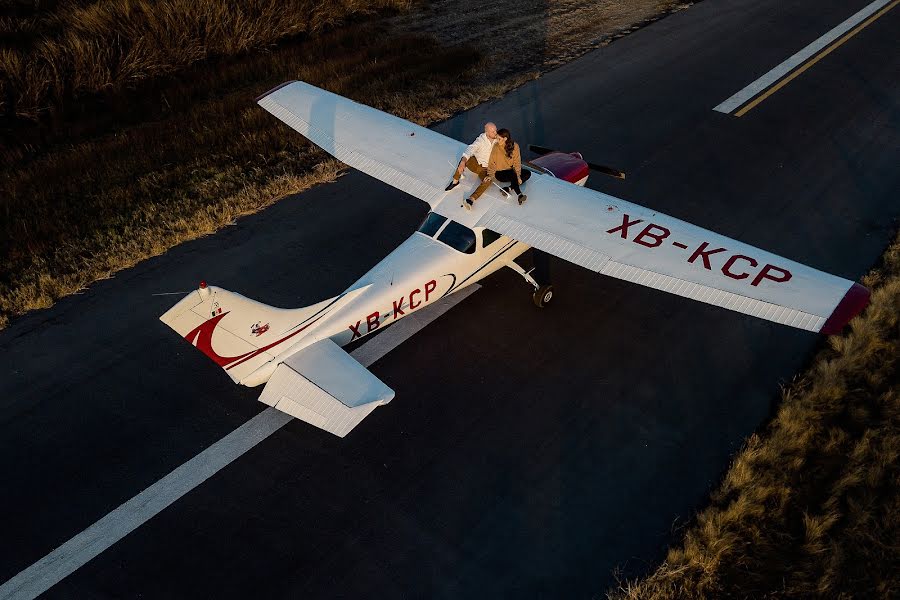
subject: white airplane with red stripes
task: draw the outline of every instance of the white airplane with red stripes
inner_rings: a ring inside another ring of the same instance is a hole
[[[341,348],[476,282],[505,266],[514,270],[532,286],[534,303],[542,307],[552,299],[552,287],[540,284],[514,260],[532,247],[599,273],[812,332],[835,334],[868,304],[869,292],[865,287],[615,197],[585,188],[590,165],[577,153],[548,152],[524,166],[533,172],[524,189],[529,198],[523,206],[494,185],[468,211],[461,204],[479,183],[471,172],[451,192],[445,189],[466,145],[439,133],[297,80],[277,87],[256,100],[260,106],[344,163],[428,203],[431,209],[416,232],[342,294],[309,307],[293,309],[274,308],[204,282],[159,318],[218,364],[237,383],[248,386],[266,385],[259,400],[299,419],[343,437],[376,407],[392,400],[394,392]]]

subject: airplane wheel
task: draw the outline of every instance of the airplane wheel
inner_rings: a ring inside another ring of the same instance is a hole
[[[553,295],[553,290],[552,285],[543,285],[538,290],[533,293],[533,300],[535,305],[540,308],[544,308],[551,300]]]

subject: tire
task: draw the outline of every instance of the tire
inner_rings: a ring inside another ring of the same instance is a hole
[[[543,309],[551,300],[553,295],[553,289],[552,285],[543,285],[538,290],[533,293],[533,301],[536,306]]]

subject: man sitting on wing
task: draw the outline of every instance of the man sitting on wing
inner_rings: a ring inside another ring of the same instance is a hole
[[[459,185],[459,180],[466,168],[475,173],[482,182],[469,198],[465,199],[464,206],[469,211],[475,202],[491,183],[491,179],[487,178],[487,168],[493,147],[498,140],[496,124],[489,122],[484,125],[484,133],[478,136],[474,142],[466,148],[450,183],[445,189],[449,191]]]

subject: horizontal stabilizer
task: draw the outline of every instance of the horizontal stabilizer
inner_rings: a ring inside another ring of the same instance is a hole
[[[378,406],[389,402],[395,393],[330,339],[323,339],[301,350],[279,365],[263,390],[260,401],[292,416],[341,437],[345,436]]]

